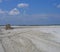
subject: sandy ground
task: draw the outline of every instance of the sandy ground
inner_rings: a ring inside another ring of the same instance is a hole
[[[0,32],[0,52],[60,52],[60,26],[35,26],[31,27],[33,26],[29,27],[25,26],[25,27],[20,28],[22,27],[18,27],[16,28],[11,30],[7,30],[1,29]]]

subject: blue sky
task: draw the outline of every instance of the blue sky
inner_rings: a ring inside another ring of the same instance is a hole
[[[60,0],[0,0],[0,25],[10,24],[13,25],[39,25],[44,24],[42,25],[49,24],[60,24]]]

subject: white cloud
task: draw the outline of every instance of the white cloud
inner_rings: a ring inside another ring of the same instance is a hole
[[[17,7],[21,8],[28,7],[30,5],[26,3],[21,3],[17,5],[19,6]]]
[[[0,4],[1,3],[4,1],[11,1],[9,0],[0,0]]]
[[[0,4],[2,1],[3,0],[0,0]]]
[[[7,11],[3,11],[5,10],[0,9],[0,14],[5,14],[9,12]]]
[[[0,10],[0,14],[4,14],[5,12],[5,10],[4,12],[1,8]]]
[[[59,5],[58,3],[57,8],[60,8],[60,4]]]
[[[44,18],[45,19],[53,17],[56,18],[60,18],[60,15],[58,14],[32,14],[34,15],[30,15],[35,18],[35,17],[38,18]]]
[[[60,4],[56,3],[52,4],[57,8],[60,8]]]
[[[9,15],[16,15],[20,14],[19,10],[16,8],[12,9],[9,13]]]

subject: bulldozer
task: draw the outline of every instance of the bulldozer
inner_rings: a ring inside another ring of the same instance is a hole
[[[10,24],[6,24],[5,27],[6,31],[7,30],[13,29]]]

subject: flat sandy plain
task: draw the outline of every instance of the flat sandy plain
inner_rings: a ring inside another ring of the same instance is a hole
[[[15,28],[11,30],[5,30],[4,27],[0,27],[0,52],[60,52],[60,26],[12,26]]]

